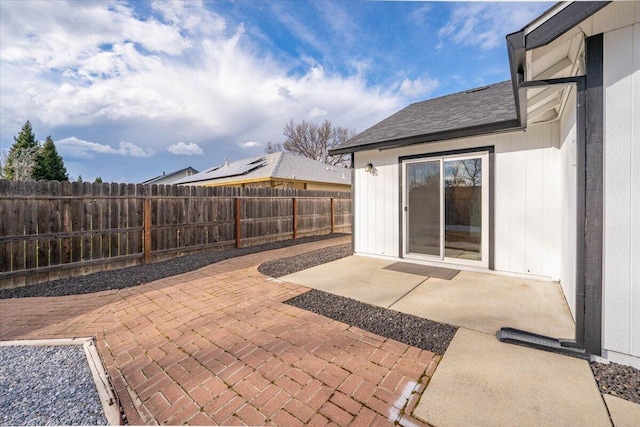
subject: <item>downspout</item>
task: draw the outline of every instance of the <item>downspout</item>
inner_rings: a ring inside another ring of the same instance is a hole
[[[571,340],[561,339],[543,336],[512,328],[504,327],[496,335],[500,341],[527,346],[587,359],[591,356],[585,351],[585,277],[584,273],[585,253],[585,231],[584,227],[585,211],[585,167],[586,133],[586,76],[582,76],[536,81],[525,81],[526,55],[526,39],[525,30],[520,31],[506,36],[517,117],[521,127],[525,129],[527,124],[526,95],[526,88],[541,87],[560,84],[564,85],[573,84],[577,86],[576,138],[577,188],[577,205],[576,278],[576,322],[575,339]]]
[[[355,164],[355,152],[352,152],[351,155],[351,236],[352,254],[355,253],[355,200],[356,179]]]
[[[572,77],[523,82],[518,86],[520,91],[526,95],[527,88],[535,88],[553,85],[576,85],[577,89],[576,136],[576,169],[577,204],[576,273],[576,326],[575,339],[571,340],[548,337],[512,328],[505,327],[498,331],[497,336],[500,341],[526,346],[586,359],[590,359],[590,354],[585,351],[585,292],[584,267],[585,235],[584,230],[585,208],[585,175],[586,131],[586,76]]]

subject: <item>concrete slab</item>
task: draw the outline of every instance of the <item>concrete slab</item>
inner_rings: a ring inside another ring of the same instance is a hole
[[[612,420],[615,427],[636,427],[640,426],[640,405],[617,397],[605,394],[603,396]]]
[[[386,270],[382,268],[392,263],[391,261],[355,255],[279,278],[279,280],[301,285],[334,294],[355,299],[370,304],[387,308],[425,280],[425,278],[411,274]]]
[[[456,334],[413,413],[418,418],[437,427],[458,426],[535,426],[546,425],[569,426],[611,426],[605,406],[591,372],[588,362],[569,357],[523,347],[501,343],[492,335],[460,328]]]
[[[408,295],[393,305],[392,309],[441,322],[492,334],[506,326],[557,338],[574,338],[575,328],[573,320],[559,285],[555,283],[483,273],[462,271],[451,280],[430,278],[415,289]]]

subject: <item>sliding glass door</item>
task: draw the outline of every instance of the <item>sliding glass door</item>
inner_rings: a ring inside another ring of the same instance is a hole
[[[486,152],[472,155],[431,157],[423,159],[403,161],[404,209],[404,256],[488,267],[488,178],[488,156]]]
[[[408,205],[417,208],[407,214],[408,229],[412,231],[407,234],[409,252],[440,257],[441,253],[440,233],[441,221],[440,203],[441,195],[441,166],[439,161],[427,161],[407,164],[406,169],[408,186],[407,191]],[[417,209],[418,205],[421,209]]]

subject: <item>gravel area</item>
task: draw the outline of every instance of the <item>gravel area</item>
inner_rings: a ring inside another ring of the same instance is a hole
[[[107,420],[103,412],[98,393],[82,346],[50,346],[42,347],[20,346],[2,346],[0,350],[0,425],[107,425]]]
[[[352,255],[353,252],[350,244],[344,244],[321,249],[305,253],[297,256],[266,262],[258,267],[258,271],[268,276],[276,278],[280,277],[313,267]]]
[[[374,306],[351,299],[316,290],[312,290],[284,302],[290,305],[316,313],[347,324],[357,327],[384,337],[393,339],[437,354],[443,355],[458,328],[426,319],[392,310]]]
[[[635,403],[640,404],[640,370],[629,366],[612,363],[608,364],[591,362],[591,369],[602,394],[607,394],[621,398]]]
[[[0,299],[30,297],[42,297],[87,294],[101,291],[122,289],[146,283],[195,270],[217,262],[240,256],[322,240],[345,236],[342,232],[324,235],[307,237],[291,240],[286,240],[236,249],[232,249],[221,251],[210,251],[177,257],[167,260],[145,265],[138,265],[121,269],[98,272],[83,276],[71,277],[19,288],[0,290]]]

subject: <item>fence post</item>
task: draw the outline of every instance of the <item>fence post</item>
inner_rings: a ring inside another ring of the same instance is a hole
[[[144,255],[143,261],[145,265],[151,262],[151,198],[145,196],[143,207],[143,235],[144,241],[143,245]]]
[[[297,198],[294,197],[293,200],[293,239],[297,239],[298,235],[297,218],[298,205],[297,204]]]
[[[331,233],[333,234],[335,231],[335,222],[334,203],[334,199],[332,196],[330,199],[331,220]]]
[[[235,197],[235,230],[236,246],[237,250],[241,248],[241,201],[239,197]]]

